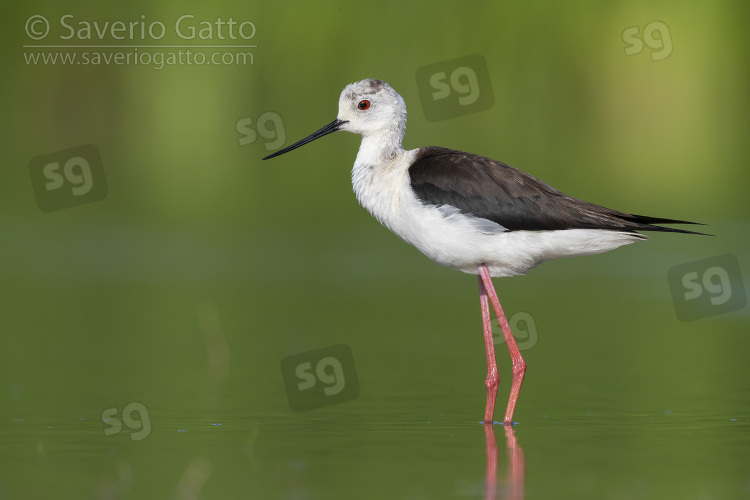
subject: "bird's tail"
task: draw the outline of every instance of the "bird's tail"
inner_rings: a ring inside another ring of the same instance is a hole
[[[701,223],[665,218],[660,218],[630,214],[630,216],[625,218],[628,220],[642,225],[643,226],[636,229],[640,231],[651,231],[672,232],[688,234],[692,234],[714,236],[709,234],[681,229],[666,227],[662,227],[656,224],[679,224],[706,225]]]

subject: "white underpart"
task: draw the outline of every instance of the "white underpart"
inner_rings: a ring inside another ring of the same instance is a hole
[[[366,159],[358,156],[352,172],[354,191],[360,203],[386,227],[437,263],[466,273],[477,274],[477,265],[485,263],[493,277],[513,276],[523,274],[540,263],[557,258],[601,253],[644,238],[637,234],[590,229],[579,229],[544,231],[506,231],[499,225],[491,221],[459,213],[457,209],[424,205],[416,196],[411,188],[408,168],[418,150],[403,151],[387,165],[374,166]]]
[[[338,118],[349,121],[342,129],[362,135],[362,142],[352,172],[353,187],[360,204],[386,227],[437,263],[466,273],[477,274],[479,264],[486,264],[493,278],[523,274],[544,261],[558,258],[601,253],[645,238],[641,234],[592,229],[578,229],[543,231],[508,231],[500,225],[488,220],[461,213],[456,207],[445,205],[438,207],[423,204],[412,190],[408,170],[419,150],[405,151],[402,146],[406,117],[406,109],[402,99],[393,91],[393,95],[379,93],[372,97],[386,100],[377,103],[392,106],[390,114],[385,112],[381,115],[359,115],[351,103],[358,100],[344,98],[352,85],[343,91],[340,101]]]

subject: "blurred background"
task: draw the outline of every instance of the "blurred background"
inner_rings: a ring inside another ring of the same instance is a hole
[[[484,495],[485,445],[481,425],[486,370],[476,278],[437,266],[384,228],[356,203],[349,176],[360,138],[341,132],[268,162],[261,158],[334,120],[340,91],[349,82],[371,77],[388,81],[405,100],[409,113],[404,148],[438,145],[492,157],[526,171],[568,194],[626,212],[702,222],[714,237],[666,234],[609,253],[545,263],[525,276],[494,280],[500,299],[524,346],[528,372],[516,412],[516,435],[526,454],[527,498],[744,498],[750,495],[750,394],[748,310],[743,276],[750,272],[748,183],[749,67],[748,5],[743,2],[466,2],[447,5],[430,2],[213,2],[62,3],[33,0],[2,5],[0,224],[0,498],[427,498]],[[345,402],[292,412],[282,359],[341,344],[349,347],[360,390]],[[511,378],[508,352],[500,342],[497,352],[501,378],[497,412],[501,417]],[[447,86],[446,101],[434,99],[435,80]],[[474,108],[456,99],[480,92]],[[691,304],[689,282],[705,295]]]

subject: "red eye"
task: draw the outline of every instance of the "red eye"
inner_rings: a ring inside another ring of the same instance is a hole
[[[370,106],[370,101],[366,100],[363,100],[358,103],[358,108],[361,110],[367,110]]]

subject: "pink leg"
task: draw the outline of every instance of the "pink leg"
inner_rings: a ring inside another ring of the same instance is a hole
[[[494,344],[487,290],[480,275],[479,279],[480,299],[485,343],[487,358],[487,368],[488,372],[486,381],[487,393],[487,397],[484,424],[493,424],[493,416],[499,378],[494,349]]]
[[[485,264],[480,264],[478,268],[480,284],[480,298],[483,302],[483,308],[488,294],[497,317],[512,359],[513,377],[511,390],[503,423],[512,425],[512,418],[526,370],[526,364],[519,350],[501,306],[490,277],[489,270]],[[489,365],[490,348],[487,339],[487,327],[485,322],[485,342],[487,346],[488,360]],[[497,373],[493,347],[492,352],[494,370],[496,375]],[[497,389],[497,375],[495,376],[495,392]],[[483,309],[483,323],[485,314]],[[485,421],[488,419],[486,414]]]

